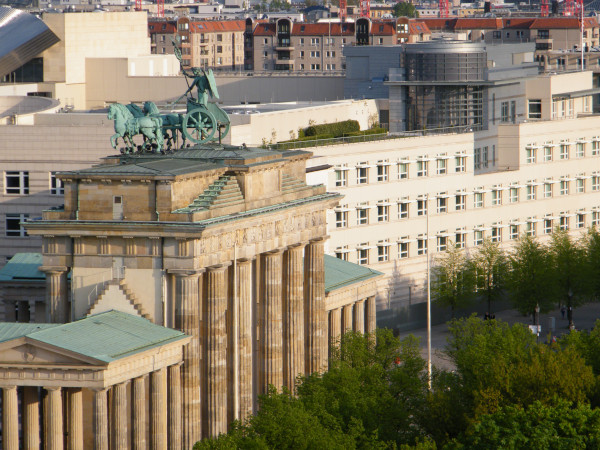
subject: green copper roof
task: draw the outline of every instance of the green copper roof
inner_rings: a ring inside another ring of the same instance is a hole
[[[44,343],[108,363],[138,353],[163,345],[183,339],[187,337],[184,333],[154,324],[144,318],[113,310],[95,315],[73,322],[65,324],[20,324],[41,327],[29,329],[25,327],[19,331],[14,323],[0,323],[0,338],[5,335],[10,337],[4,340],[25,336],[30,339]]]
[[[360,282],[383,275],[381,272],[371,269],[367,267],[348,262],[326,254],[324,258],[325,274],[325,291],[328,292]]]
[[[45,280],[45,274],[39,271],[38,267],[42,265],[42,255],[39,253],[19,253],[14,256],[11,259],[5,266],[0,269],[0,281],[5,281],[21,279],[36,280]]]
[[[17,322],[13,323],[0,323],[0,342],[2,342],[22,337],[40,330],[53,327],[59,326],[59,324],[50,324],[42,323],[44,324],[34,323],[22,323]]]

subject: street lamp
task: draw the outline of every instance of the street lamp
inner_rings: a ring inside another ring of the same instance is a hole
[[[567,294],[568,296],[567,312],[569,324],[569,330],[573,330],[575,328],[574,326],[572,312],[572,304],[573,292],[571,288],[570,287]]]
[[[429,239],[429,194],[426,194],[425,200],[426,232],[426,247],[427,269],[427,358],[428,380],[429,389],[431,390],[432,386],[432,370],[431,347],[431,304],[430,281],[430,262]]]

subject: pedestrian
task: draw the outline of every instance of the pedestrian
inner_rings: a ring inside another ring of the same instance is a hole
[[[564,305],[561,308],[561,313],[563,321],[565,319],[566,309]]]

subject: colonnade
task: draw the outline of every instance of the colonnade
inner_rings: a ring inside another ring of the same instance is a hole
[[[361,299],[343,306],[333,309],[328,312],[329,320],[329,345],[334,345],[339,342],[340,336],[349,331],[364,333],[371,333],[375,331],[376,327],[376,300],[375,296],[371,296],[365,299]]]
[[[231,262],[210,266],[198,271],[171,270],[174,280],[175,327],[194,338],[184,349],[183,378],[183,448],[191,448],[199,439],[227,432],[228,424],[234,419],[244,419],[254,411],[257,394],[266,392],[269,385],[293,389],[296,376],[326,369],[327,363],[327,337],[324,282],[324,239],[320,239],[262,253],[254,258],[241,258]],[[238,314],[233,314],[235,305]]]
[[[181,376],[180,363],[161,368],[145,375],[105,388],[92,388],[92,426],[94,450],[123,449],[181,450],[182,446]],[[2,386],[2,442],[5,450],[39,450],[41,442],[46,450],[84,450],[83,388],[79,387],[42,386],[16,386]],[[146,383],[149,383],[150,398],[148,400]],[[148,402],[150,418],[146,413]],[[40,417],[42,417],[42,430],[40,430]],[[147,437],[147,420],[150,425]],[[19,415],[22,421],[19,428]],[[19,429],[22,435],[20,440]]]

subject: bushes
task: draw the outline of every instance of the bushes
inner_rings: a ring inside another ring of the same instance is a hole
[[[314,138],[320,135],[329,134],[333,135],[333,137],[340,137],[355,132],[360,131],[360,126],[358,121],[354,120],[348,120],[346,121],[328,124],[314,125],[307,127],[304,131],[304,136],[309,137],[309,136]]]

